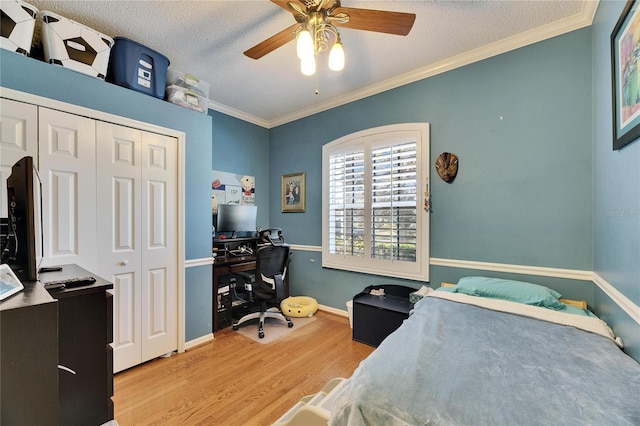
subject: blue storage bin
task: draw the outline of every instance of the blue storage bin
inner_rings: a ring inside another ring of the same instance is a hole
[[[124,37],[114,37],[115,43],[111,51],[107,77],[107,81],[152,96],[162,99],[165,94],[165,88],[169,63],[169,59],[163,55],[139,43]]]

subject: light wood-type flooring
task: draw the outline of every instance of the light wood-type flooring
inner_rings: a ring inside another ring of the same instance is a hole
[[[375,349],[352,340],[348,318],[318,311],[315,321],[272,343],[261,344],[240,335],[229,328],[215,334],[214,340],[179,354],[154,360],[114,375],[114,390],[115,418],[119,426],[144,425],[269,425],[275,421],[302,397],[317,392],[333,377],[349,377],[361,361]],[[248,327],[258,327],[249,323]]]

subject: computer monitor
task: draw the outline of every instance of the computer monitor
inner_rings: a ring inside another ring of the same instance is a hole
[[[42,216],[41,181],[33,163],[33,157],[27,156],[16,162],[12,168],[12,172],[6,182],[7,189],[8,233],[1,257],[2,263],[8,264],[21,281],[37,281],[38,266],[42,259]]]
[[[232,205],[224,204],[218,206],[217,217],[214,225],[217,233],[231,233],[232,238],[236,238],[236,233],[241,232],[246,233],[250,232],[252,237],[254,232],[255,234],[257,223],[257,206],[247,205]]]

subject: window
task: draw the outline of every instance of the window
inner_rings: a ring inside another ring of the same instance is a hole
[[[424,209],[424,199],[428,190],[429,125],[420,122],[375,128],[352,134],[329,143],[323,147],[323,266],[327,267],[424,281],[428,281],[429,242],[429,215]]]

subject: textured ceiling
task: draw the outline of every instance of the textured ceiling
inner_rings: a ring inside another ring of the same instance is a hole
[[[111,37],[124,36],[158,51],[170,59],[170,69],[196,75],[211,84],[210,97],[212,108],[269,127],[434,74],[441,71],[589,25],[597,7],[597,0],[480,0],[376,1],[342,0],[342,6],[415,13],[417,17],[413,28],[407,37],[346,29],[340,29],[346,56],[345,70],[333,73],[319,60],[317,76],[305,77],[300,72],[293,41],[258,60],[248,59],[242,52],[295,23],[293,15],[267,0],[203,1],[136,0],[122,1],[62,1],[26,0],[40,10],[47,10],[77,21]]]

